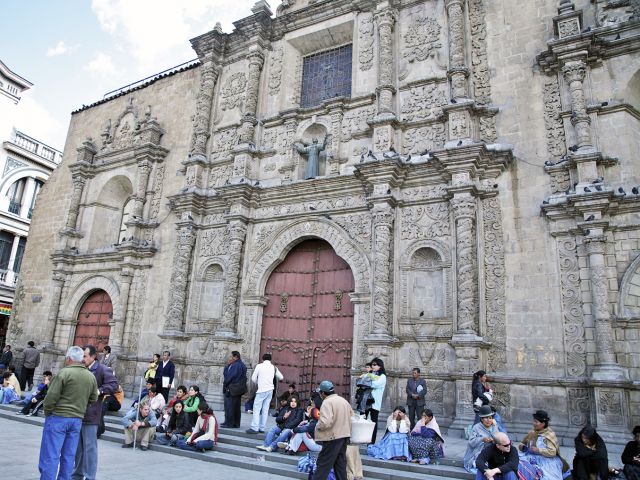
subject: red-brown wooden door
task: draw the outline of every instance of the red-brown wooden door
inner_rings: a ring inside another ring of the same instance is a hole
[[[337,393],[349,399],[351,358],[353,339],[353,307],[349,297],[354,288],[354,279],[348,264],[336,254],[330,244],[321,240],[307,240],[295,247],[274,271],[267,282],[265,294],[268,299],[263,315],[260,353],[272,353],[273,360],[285,377],[277,393],[282,393],[289,383],[296,383],[298,391],[303,398],[309,398],[309,392],[323,380],[329,380],[334,383]]]
[[[109,322],[112,317],[112,303],[108,294],[102,290],[98,290],[89,295],[81,307],[78,314],[78,318],[73,345],[79,346],[90,345],[94,345],[100,352],[104,345],[107,345],[109,341],[110,329]]]

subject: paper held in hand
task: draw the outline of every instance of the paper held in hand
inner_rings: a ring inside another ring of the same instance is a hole
[[[163,376],[162,379],[162,388],[169,388],[170,382],[170,377],[166,376]]]

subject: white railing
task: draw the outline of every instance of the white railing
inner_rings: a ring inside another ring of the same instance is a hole
[[[51,148],[20,132],[16,131],[15,134],[15,144],[22,148],[43,158],[48,161],[59,164],[61,160],[61,153]]]
[[[33,153],[37,153],[38,143],[24,136],[17,132],[16,131],[16,135],[15,142],[16,144],[24,149]]]
[[[3,284],[11,286],[15,286],[17,282],[19,274],[14,272],[11,270],[0,269],[0,283]]]

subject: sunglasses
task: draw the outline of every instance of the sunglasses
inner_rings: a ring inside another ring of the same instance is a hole
[[[507,444],[494,443],[496,442],[493,443],[497,446],[500,446],[506,448],[511,446],[512,444],[512,442],[510,442]]]

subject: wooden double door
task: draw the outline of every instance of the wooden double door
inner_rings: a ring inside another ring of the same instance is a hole
[[[73,345],[79,346],[94,345],[100,353],[103,346],[109,344],[110,328],[109,322],[113,314],[112,302],[108,294],[101,289],[90,294],[84,302],[79,311]]]
[[[349,399],[350,391],[350,373],[353,342],[353,307],[349,295],[354,289],[353,275],[347,263],[339,257],[327,242],[320,240],[306,240],[292,249],[285,259],[272,273],[266,285],[265,294],[268,299],[263,315],[260,354],[271,353],[273,360],[285,377],[278,391],[278,395],[284,391],[289,383],[295,383],[302,398],[308,398],[311,391],[323,380],[333,381],[337,393]]]

